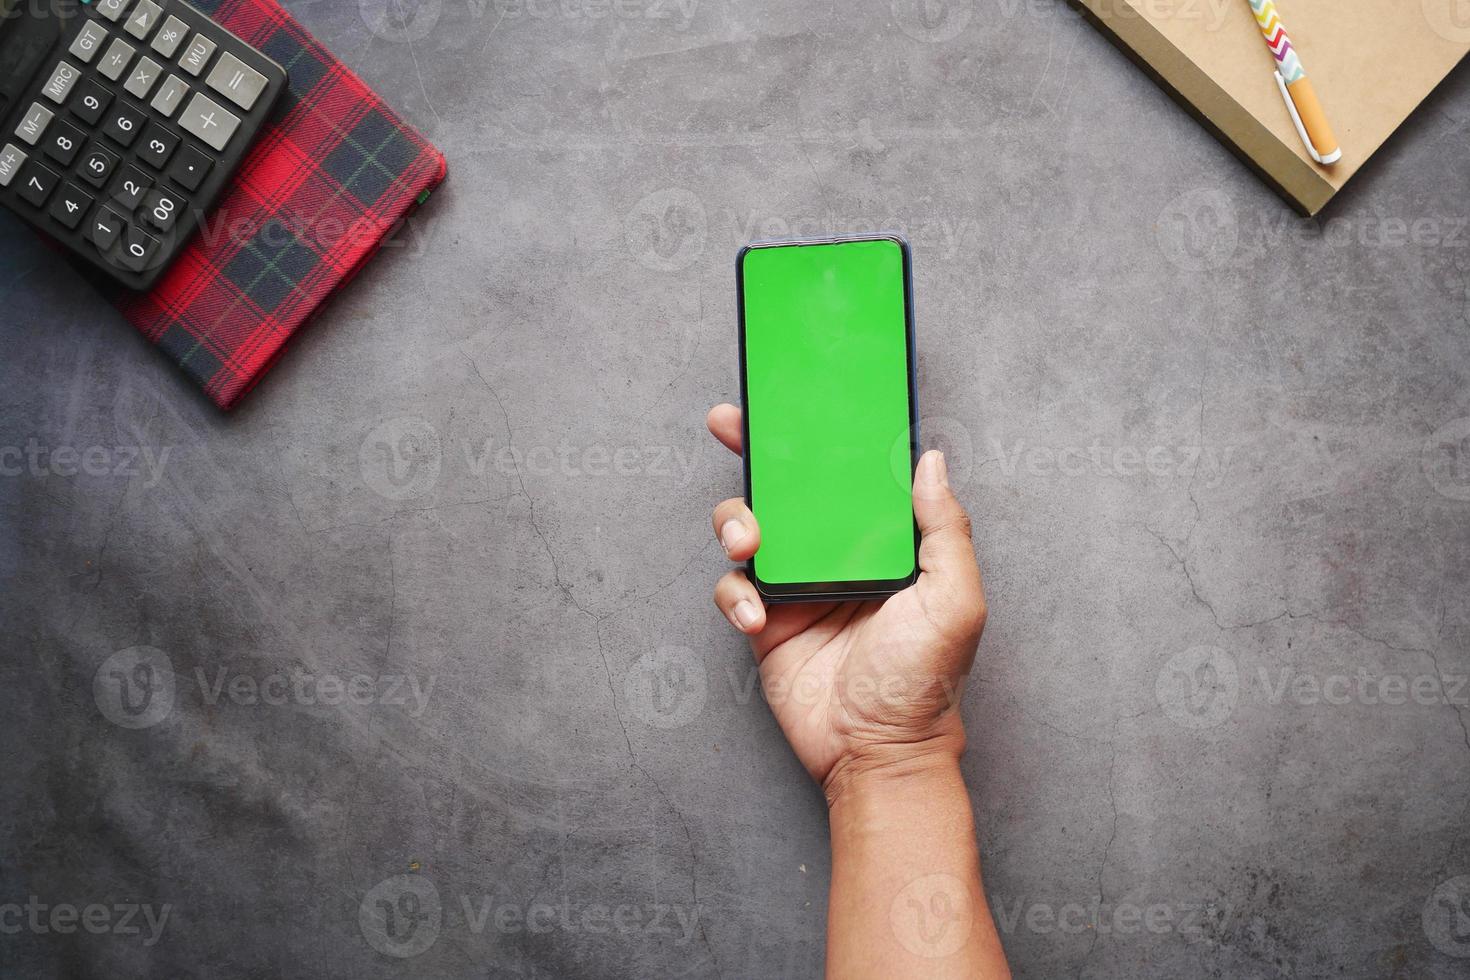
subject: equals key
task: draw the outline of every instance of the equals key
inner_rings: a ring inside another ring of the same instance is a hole
[[[208,87],[227,98],[242,109],[248,111],[253,107],[267,86],[267,78],[227,51],[220,58],[206,80]]]

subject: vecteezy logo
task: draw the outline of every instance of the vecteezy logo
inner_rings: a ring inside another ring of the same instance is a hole
[[[964,947],[970,935],[974,917],[970,895],[965,883],[953,875],[936,873],[913,880],[899,892],[890,905],[890,918],[896,936],[904,947],[916,955],[928,958],[942,958],[952,955]]]
[[[1426,475],[1437,492],[1449,499],[1459,501],[1470,501],[1470,416],[1447,423],[1434,432],[1424,443],[1421,460]]]
[[[1425,935],[1436,949],[1448,956],[1456,958],[1470,958],[1470,875],[1463,875],[1442,882],[1429,897],[1422,910],[1422,922]]]
[[[648,194],[635,205],[626,218],[626,235],[632,252],[641,264],[656,271],[673,272],[683,270],[699,259],[703,252],[707,235],[707,216],[701,200],[690,191],[680,188],[670,188]]]
[[[362,19],[370,31],[379,38],[396,43],[413,42],[427,37],[437,24],[442,14],[443,0],[359,0],[359,8]]]
[[[1156,697],[1165,715],[1182,726],[1197,729],[1217,727],[1228,718],[1237,703],[1239,692],[1238,670],[1234,660],[1228,653],[1216,647],[1196,646],[1175,655],[1165,663],[1156,680]]]
[[[891,0],[892,12],[901,30],[908,36],[916,40],[928,43],[940,43],[951,40],[963,32],[973,17],[973,0]]]
[[[1176,196],[1161,211],[1155,223],[1156,239],[1165,258],[1183,272],[1207,272],[1223,267],[1234,256],[1239,240],[1239,232],[1235,211],[1227,195],[1215,188],[1199,188]]]
[[[634,716],[651,727],[666,730],[679,728],[692,722],[703,711],[707,694],[707,676],[703,665],[690,648],[666,645],[646,654],[633,664],[624,679],[623,691],[625,700]]]
[[[359,925],[363,936],[372,948],[383,954],[398,958],[408,958],[420,955],[434,945],[439,935],[442,921],[442,907],[437,889],[431,880],[420,875],[404,874],[387,879],[370,890],[364,897],[359,908]]]
[[[146,645],[120,650],[107,658],[93,676],[93,695],[100,711],[109,721],[123,728],[140,729],[151,727],[167,718],[174,706],[176,682],[171,659],[162,651]]]
[[[1422,0],[1423,15],[1433,31],[1447,40],[1458,43],[1470,42],[1470,0]]]
[[[412,499],[428,493],[437,483],[441,468],[442,450],[438,434],[428,422],[419,417],[399,417],[383,422],[366,435],[360,447],[359,458],[362,476],[367,486],[384,498],[395,501]]]

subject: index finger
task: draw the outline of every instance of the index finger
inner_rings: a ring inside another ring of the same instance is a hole
[[[742,455],[743,439],[743,416],[740,408],[728,403],[722,403],[712,408],[707,415],[707,425],[710,431],[720,442],[737,455]]]

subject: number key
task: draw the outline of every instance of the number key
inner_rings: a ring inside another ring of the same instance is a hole
[[[61,180],[57,174],[35,160],[31,160],[21,174],[21,183],[18,192],[22,198],[37,208],[42,207]]]
[[[179,142],[179,136],[156,122],[152,122],[144,133],[137,154],[142,161],[157,169],[161,170],[167,163]]]
[[[51,217],[68,229],[75,229],[81,222],[94,203],[93,199],[74,183],[66,182],[61,192],[56,198],[50,210]]]
[[[109,91],[93,79],[87,78],[82,81],[70,103],[70,111],[89,126],[95,127],[114,98]]]
[[[177,184],[191,192],[197,190],[213,165],[213,159],[193,145],[185,144],[181,151],[175,156],[168,170],[168,176]]]
[[[88,150],[77,170],[84,180],[99,189],[103,188],[119,163],[119,158],[95,142]]]
[[[75,159],[86,137],[81,130],[64,120],[58,120],[48,133],[45,142],[45,154],[64,166],[69,166]]]
[[[88,237],[98,249],[105,253],[111,250],[126,226],[126,222],[110,208],[105,206],[98,209],[89,226]]]
[[[135,272],[140,272],[147,268],[159,250],[159,242],[135,226],[129,226],[126,231],[123,239],[122,264],[127,268]]]
[[[111,112],[103,129],[104,133],[125,148],[131,146],[136,139],[140,128],[145,117],[143,111],[125,103],[119,103]]]
[[[132,165],[125,167],[113,191],[112,200],[123,210],[130,213],[137,209],[141,203],[147,190],[152,187],[152,180],[138,168]]]
[[[178,219],[180,210],[183,205],[182,199],[171,191],[154,189],[147,195],[143,209],[145,221],[159,231],[166,232],[172,229]]]

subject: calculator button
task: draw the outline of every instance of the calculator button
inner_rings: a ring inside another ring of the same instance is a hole
[[[16,136],[32,146],[37,144],[54,117],[53,113],[39,103],[33,103],[15,131]]]
[[[68,50],[70,54],[84,63],[90,63],[96,55],[107,37],[107,30],[100,22],[90,20],[85,23]]]
[[[10,185],[18,172],[27,160],[27,154],[20,150],[12,144],[6,144],[0,154],[0,187],[6,187]]]
[[[100,251],[107,252],[111,250],[126,226],[126,222],[110,208],[102,206],[94,215],[89,225],[87,236]]]
[[[121,39],[114,39],[98,66],[98,72],[111,81],[118,81],[124,74],[135,52],[133,47]]]
[[[129,4],[130,0],[98,0],[97,5],[98,12],[110,21],[115,22],[119,20]]]
[[[136,138],[145,118],[143,111],[125,103],[118,103],[109,113],[102,132],[124,147],[130,147]]]
[[[201,94],[195,94],[187,107],[178,119],[179,125],[191,134],[199,138],[217,151],[223,150],[238,127],[240,119]]]
[[[213,159],[195,146],[186,144],[175,157],[168,171],[168,176],[177,184],[191,192],[197,190],[212,167]]]
[[[141,99],[146,97],[155,85],[162,71],[161,66],[150,58],[145,56],[138,61],[124,87],[127,92]]]
[[[119,157],[94,142],[83,156],[77,170],[83,179],[99,189],[104,187],[118,165]]]
[[[146,193],[152,186],[152,179],[137,167],[130,165],[125,167],[118,181],[115,185],[110,200],[129,213],[135,211],[141,204]]]
[[[129,226],[123,236],[122,263],[125,267],[135,272],[142,272],[156,255],[159,249],[159,242],[136,226]]]
[[[57,65],[46,84],[42,89],[43,94],[55,103],[60,104],[64,102],[72,87],[80,76],[80,71],[64,61],[60,61]]]
[[[50,212],[52,218],[69,229],[75,229],[81,222],[94,203],[93,198],[73,183],[67,181],[53,203]]]
[[[21,182],[18,191],[20,197],[38,208],[42,206],[60,181],[60,177],[54,172],[37,161],[31,160],[22,171],[20,176]]]
[[[167,163],[179,142],[179,136],[155,121],[146,128],[137,151],[139,159],[160,171]]]
[[[166,59],[172,58],[188,33],[187,24],[176,16],[170,15],[152,42],[152,49]]]
[[[58,120],[48,133],[45,142],[45,154],[64,166],[70,166],[77,156],[87,136],[83,131],[63,120]]]
[[[178,108],[189,91],[188,85],[176,75],[170,75],[159,88],[150,105],[152,109],[166,118],[170,118]]]
[[[89,126],[96,126],[113,99],[112,93],[92,78],[86,78],[79,84],[70,104],[71,112]]]
[[[157,24],[162,12],[162,8],[152,0],[141,0],[129,18],[125,28],[128,33],[140,40],[145,40]]]
[[[202,73],[217,46],[214,42],[202,35],[196,35],[179,60],[179,65],[192,75],[197,77]]]
[[[247,111],[252,108],[267,85],[267,78],[228,52],[224,52],[207,79],[208,86]]]
[[[171,191],[154,189],[146,196],[143,208],[143,217],[148,224],[162,232],[167,232],[173,228],[178,219],[180,210],[183,206],[183,198]]]

